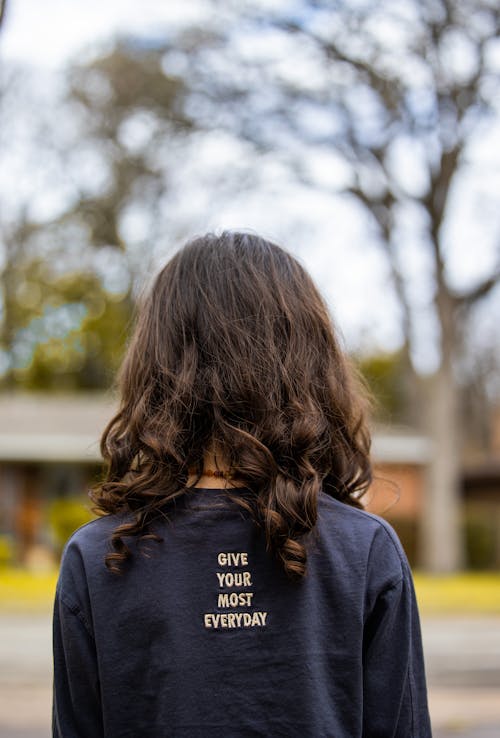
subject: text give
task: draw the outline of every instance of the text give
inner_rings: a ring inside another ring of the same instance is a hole
[[[234,553],[230,553],[220,552],[217,559],[219,566],[248,566],[248,554],[245,552]]]

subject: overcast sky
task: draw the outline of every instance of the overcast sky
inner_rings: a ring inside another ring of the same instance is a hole
[[[168,29],[175,25],[202,19],[209,9],[207,3],[202,0],[169,0],[165,2],[154,0],[67,0],[8,0],[2,49],[2,55],[6,58],[39,65],[57,67],[71,59],[80,49],[90,44],[98,43],[113,35],[121,33],[131,33],[148,36],[161,34],[163,29]]]

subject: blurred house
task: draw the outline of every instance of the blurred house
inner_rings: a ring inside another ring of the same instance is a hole
[[[90,508],[90,500],[84,498],[90,485],[98,479],[102,461],[99,449],[99,434],[111,416],[114,407],[110,398],[98,393],[81,395],[5,394],[0,396],[0,536],[11,543],[15,560],[25,562],[34,548],[45,547],[48,551],[57,547],[49,521],[51,506],[55,500],[77,498]]]
[[[0,537],[11,542],[16,561],[26,562],[34,549],[57,550],[50,514],[57,500],[77,501],[82,508],[90,508],[87,490],[99,477],[102,468],[99,447],[100,434],[114,412],[115,403],[109,395],[97,393],[70,395],[10,394],[0,395]],[[418,526],[423,512],[422,503],[427,464],[433,451],[427,438],[407,427],[378,427],[373,433],[372,454],[375,470],[374,481],[364,499],[368,509],[389,519],[396,528],[413,564],[418,561]],[[464,510],[472,510],[473,520],[484,519],[486,514],[488,521],[500,521],[500,453],[495,458],[478,460],[463,469]],[[499,559],[500,539],[488,544],[494,547],[493,558]],[[494,537],[500,538],[498,525],[492,527]]]

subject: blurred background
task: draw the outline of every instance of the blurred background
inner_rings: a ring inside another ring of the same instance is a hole
[[[373,455],[376,477],[368,496],[368,508],[386,517],[397,530],[413,566],[421,612],[435,736],[500,736],[500,340],[500,10],[496,0],[189,0],[180,1],[0,0],[0,691],[0,737],[44,738],[50,734],[51,608],[60,553],[71,531],[93,517],[86,491],[101,475],[98,439],[117,402],[111,386],[125,346],[136,300],[154,272],[186,239],[209,230],[250,229],[287,247],[307,266],[327,300],[345,348],[361,368],[378,402],[373,428]]]

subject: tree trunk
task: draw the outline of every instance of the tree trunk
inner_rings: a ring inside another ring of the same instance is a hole
[[[427,430],[432,445],[431,456],[425,481],[424,502],[421,526],[421,543],[420,559],[426,570],[437,573],[449,573],[462,569],[464,564],[464,553],[462,517],[462,505],[460,485],[461,459],[461,432],[459,420],[459,399],[450,359],[445,359],[429,383],[428,400]]]

